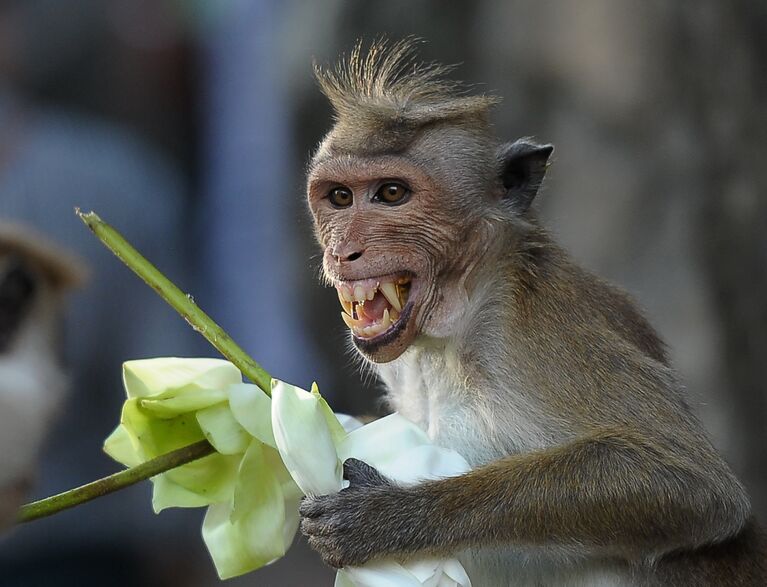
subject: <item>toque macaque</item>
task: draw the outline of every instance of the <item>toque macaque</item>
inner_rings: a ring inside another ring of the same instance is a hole
[[[476,587],[636,585],[765,585],[764,551],[745,490],[712,445],[688,405],[661,340],[627,294],[578,267],[542,228],[531,205],[541,185],[553,148],[526,138],[506,144],[495,137],[488,119],[495,97],[469,95],[458,85],[444,80],[445,67],[414,63],[411,43],[376,43],[366,54],[359,46],[334,70],[317,69],[319,84],[335,109],[335,123],[314,154],[308,172],[308,200],[322,252],[325,279],[337,290],[352,343],[386,384],[389,407],[421,426],[437,444],[458,450],[475,468],[465,475],[400,488],[360,460],[344,464],[350,487],[337,494],[303,500],[302,530],[327,563],[335,567],[359,565],[375,558],[458,554]]]

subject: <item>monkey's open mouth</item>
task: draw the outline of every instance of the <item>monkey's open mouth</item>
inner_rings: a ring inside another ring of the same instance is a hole
[[[336,283],[339,300],[344,310],[341,316],[356,338],[368,341],[399,328],[407,319],[410,314],[408,304],[412,280],[411,276],[400,275],[353,281],[341,282]]]

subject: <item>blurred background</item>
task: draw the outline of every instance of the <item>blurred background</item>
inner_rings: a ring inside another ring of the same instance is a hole
[[[330,112],[312,79],[311,60],[332,61],[359,37],[416,35],[425,39],[422,58],[460,64],[455,76],[505,98],[493,121],[501,137],[534,136],[557,147],[539,207],[549,227],[582,264],[631,290],[666,340],[692,400],[716,443],[748,487],[759,516],[767,521],[767,6],[762,0],[668,2],[635,0],[523,1],[498,0],[353,2],[137,0],[0,0],[0,220],[26,224],[82,258],[90,268],[90,282],[71,297],[64,323],[63,351],[72,385],[45,449],[33,496],[47,495],[118,470],[101,451],[102,442],[117,423],[121,401],[120,362],[148,356],[215,356],[215,352],[96,241],[72,214],[75,206],[98,211],[184,289],[274,375],[307,387],[314,378],[337,409],[354,413],[380,411],[375,381],[361,377],[348,353],[335,293],[317,284],[320,261],[303,197],[304,169],[313,148],[330,125]],[[152,515],[149,483],[17,529],[0,541],[0,584],[9,587],[57,586],[206,586],[219,584],[198,532],[203,510],[174,510]],[[252,575],[227,582],[232,585],[331,585],[333,574],[300,542],[286,558]]]

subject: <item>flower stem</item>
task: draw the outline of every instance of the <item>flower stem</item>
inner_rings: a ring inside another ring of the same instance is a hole
[[[52,515],[102,496],[118,491],[171,469],[196,460],[215,452],[213,447],[208,441],[204,440],[157,457],[151,460],[125,470],[59,494],[25,505],[20,509],[17,519],[18,523],[27,522]]]
[[[193,328],[202,335],[249,379],[267,394],[271,396],[271,376],[238,345],[230,337],[224,330],[196,305],[192,297],[184,293],[122,237],[120,233],[103,221],[94,212],[84,213],[76,208],[76,213],[101,242],[180,314]],[[182,465],[216,452],[208,441],[200,441],[112,475],[64,492],[23,506],[18,514],[17,522],[22,523],[49,516],[127,487]]]
[[[151,287],[191,325],[193,329],[201,334],[248,378],[268,395],[271,395],[271,376],[235,342],[223,329],[198,307],[190,295],[184,293],[124,239],[121,234],[103,220],[94,212],[84,213],[78,208],[75,212],[101,242],[146,283]]]

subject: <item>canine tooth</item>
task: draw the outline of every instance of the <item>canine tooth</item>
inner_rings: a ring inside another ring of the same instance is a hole
[[[400,317],[400,313],[393,309],[392,310],[390,314],[390,318],[392,323],[396,322],[399,318]]]
[[[355,329],[355,323],[354,319],[344,312],[343,313],[342,311],[341,316],[347,327],[353,330]]]
[[[358,285],[354,287],[354,300],[360,302],[364,301],[366,298],[365,292],[362,286]]]
[[[398,312],[402,310],[402,306],[397,292],[398,288],[391,282],[385,282],[379,285],[379,289],[384,296],[394,309],[398,311]]]
[[[384,310],[384,311],[382,319],[380,323],[382,327],[382,329],[386,329],[390,326],[391,322],[390,316],[388,308]]]
[[[351,315],[352,313],[352,303],[348,301],[345,300],[343,295],[342,294],[341,290],[337,290],[338,294],[339,300],[346,313],[346,314]]]
[[[409,285],[403,285],[399,284],[396,286],[397,296],[400,301],[400,305],[404,307],[404,305],[407,300],[410,290]]]

